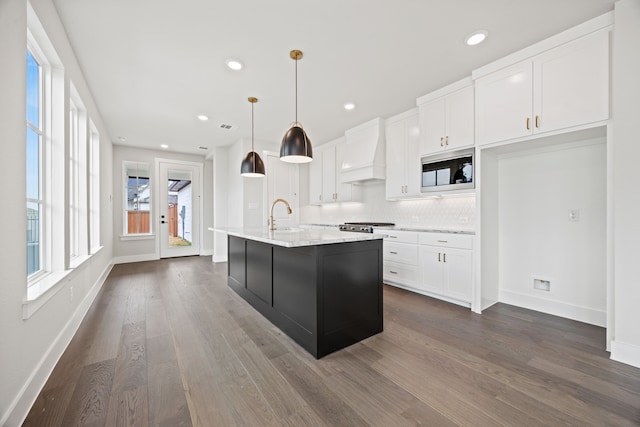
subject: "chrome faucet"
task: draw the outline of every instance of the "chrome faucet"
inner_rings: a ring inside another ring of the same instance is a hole
[[[270,212],[270,224],[269,229],[271,230],[275,230],[275,220],[273,216],[273,214],[274,206],[279,202],[281,202],[285,204],[288,212],[288,214],[292,214],[292,210],[289,204],[285,199],[279,198],[273,201]]]

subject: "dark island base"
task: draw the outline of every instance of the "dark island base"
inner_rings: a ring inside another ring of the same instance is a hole
[[[228,235],[228,285],[259,312],[316,358],[320,358],[383,331],[382,252],[382,240],[377,240],[288,248]]]

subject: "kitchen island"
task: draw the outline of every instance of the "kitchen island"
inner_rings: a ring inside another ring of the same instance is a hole
[[[228,234],[228,285],[259,312],[317,359],[383,331],[383,295],[382,291],[383,253],[383,235],[307,229],[289,229],[272,231],[265,229],[225,229]]]

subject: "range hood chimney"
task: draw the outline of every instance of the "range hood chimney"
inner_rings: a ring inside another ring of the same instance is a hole
[[[372,180],[385,180],[385,154],[384,120],[380,118],[376,118],[360,125],[345,132],[346,140],[346,147],[340,171],[340,180],[345,183],[354,183]]]

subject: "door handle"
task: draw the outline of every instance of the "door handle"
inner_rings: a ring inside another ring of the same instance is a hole
[[[162,219],[161,224],[164,224],[168,222],[163,220]]]

